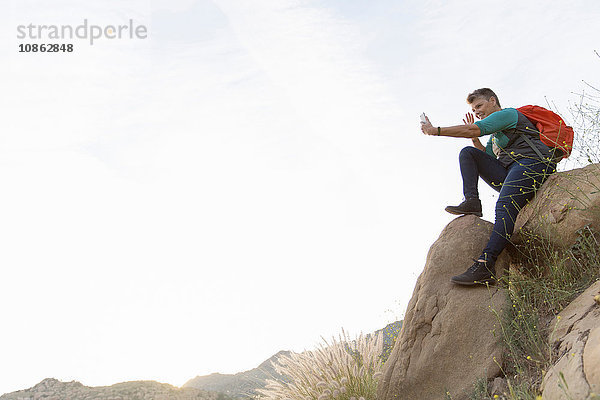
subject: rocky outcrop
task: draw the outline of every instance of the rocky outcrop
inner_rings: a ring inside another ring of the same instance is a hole
[[[479,378],[491,379],[500,375],[502,346],[499,333],[500,320],[489,310],[502,311],[506,298],[502,290],[494,288],[466,288],[454,286],[448,281],[451,276],[462,272],[470,263],[470,258],[478,256],[489,237],[492,225],[473,216],[463,216],[451,222],[430,249],[424,270],[418,280],[406,313],[403,330],[384,369],[384,376],[378,390],[378,400],[467,399],[473,390],[473,383]],[[521,267],[535,264],[538,268],[544,266],[547,260],[559,260],[566,269],[576,263],[597,262],[591,255],[596,253],[600,223],[600,163],[583,168],[555,174],[547,180],[535,197],[519,214],[509,250],[503,253],[497,264],[501,268],[509,264],[517,274],[524,272]],[[542,388],[544,400],[572,399],[585,400],[600,398],[600,282],[597,282],[561,312],[551,339],[556,362],[545,375]],[[510,377],[494,379],[492,392],[503,398]]]
[[[516,220],[514,233],[511,240],[517,248],[523,246],[530,248],[530,241],[541,241],[545,245],[549,245],[556,249],[566,249],[572,246],[577,238],[577,231],[588,225],[595,230],[600,232],[600,164],[592,164],[582,168],[553,174],[544,184],[531,203],[526,206],[519,214]]]
[[[505,303],[505,293],[496,287],[462,287],[451,283],[450,278],[465,271],[484,247],[492,230],[492,224],[473,216],[463,216],[452,221],[443,231],[438,239],[429,250],[424,270],[418,279],[405,316],[403,328],[384,369],[384,375],[378,389],[378,400],[389,400],[443,399],[448,392],[454,400],[466,399],[473,386],[473,382],[479,377],[492,378],[500,374],[502,348],[500,336],[493,331],[499,328],[499,322],[494,311],[500,313]],[[500,271],[508,264],[506,256],[500,256],[495,267]]]
[[[152,381],[141,381],[120,383],[111,386],[97,387],[89,387],[75,381],[69,382],[63,382],[49,378],[28,389],[2,395],[0,400],[36,400],[40,399],[51,400],[225,400],[229,398],[219,393],[212,393],[192,388],[184,388],[180,389],[173,386]]]
[[[582,294],[561,312],[555,321],[555,327],[550,339],[551,344],[557,353],[557,361],[549,370],[542,383],[543,400],[587,399],[592,393],[600,394],[600,306],[594,299],[600,292],[600,280]]]

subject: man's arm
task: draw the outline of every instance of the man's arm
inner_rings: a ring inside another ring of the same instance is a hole
[[[472,138],[473,146],[478,149],[485,152],[486,150],[485,145],[484,147],[478,137],[474,138]]]
[[[485,146],[483,146],[479,139],[480,138],[472,138],[472,142],[474,147],[480,150],[485,152],[486,150]],[[472,113],[468,113],[465,115],[465,119],[463,119],[463,123],[466,125],[473,124],[474,122],[474,116]]]
[[[427,135],[436,136],[458,137],[467,138],[476,138],[480,136],[481,132],[479,127],[474,124],[453,126],[447,127],[434,127],[427,118],[427,122],[421,124],[421,128],[423,133]]]
[[[444,127],[440,129],[432,125],[427,117],[426,122],[421,124],[422,132],[428,135],[437,136],[461,137],[470,138],[475,138],[481,136],[490,134],[507,129],[514,128],[518,120],[518,113],[516,109],[512,108],[507,108],[493,113],[480,121],[474,123],[461,126]]]

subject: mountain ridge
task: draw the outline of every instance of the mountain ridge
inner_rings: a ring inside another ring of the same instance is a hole
[[[290,351],[282,350],[261,363],[259,366],[250,370],[239,372],[235,374],[226,374],[214,373],[202,376],[196,376],[185,383],[182,387],[189,387],[212,391],[221,392],[237,399],[246,398],[253,396],[257,394],[256,389],[264,388],[266,379],[285,380],[288,378],[277,373],[272,365],[280,355],[289,355]],[[383,348],[383,356],[386,357],[390,354],[398,334],[402,326],[402,321],[396,321],[387,325],[383,328],[367,335],[367,337],[382,333],[384,341]]]
[[[189,380],[179,388],[170,384],[153,381],[136,381],[122,382],[107,386],[89,387],[77,381],[63,382],[53,378],[47,378],[30,388],[0,395],[0,400],[35,400],[44,398],[55,400],[224,400],[240,399],[251,397],[257,394],[256,389],[264,388],[266,384],[265,379],[273,379],[287,381],[286,377],[277,373],[273,365],[280,356],[291,354],[286,350],[281,350],[261,363],[255,368],[233,374],[212,373],[208,375],[198,376]],[[384,348],[382,356],[387,357],[393,347],[396,338],[402,326],[402,321],[396,321],[366,336],[376,335],[381,332],[384,340]]]

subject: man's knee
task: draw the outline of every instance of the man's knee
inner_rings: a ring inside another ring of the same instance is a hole
[[[481,151],[471,146],[467,146],[462,149],[459,154],[459,159],[461,159],[472,158],[474,153],[474,152]]]

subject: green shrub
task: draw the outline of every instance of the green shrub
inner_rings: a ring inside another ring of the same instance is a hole
[[[508,302],[502,313],[496,313],[500,322],[505,351],[503,371],[508,380],[511,393],[509,399],[535,399],[544,374],[555,360],[555,356],[548,339],[555,327],[551,322],[560,311],[600,277],[600,256],[599,235],[588,226],[578,231],[577,243],[565,251],[557,251],[538,243],[532,253],[536,254],[535,259],[528,260],[526,270],[511,269],[501,283],[508,292]]]

